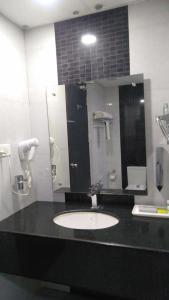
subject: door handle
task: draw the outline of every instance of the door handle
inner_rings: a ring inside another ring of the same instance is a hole
[[[77,123],[73,120],[66,120],[68,121],[66,122],[71,124],[72,123]]]
[[[78,166],[78,164],[76,163],[70,163],[70,166],[73,168],[77,168]]]

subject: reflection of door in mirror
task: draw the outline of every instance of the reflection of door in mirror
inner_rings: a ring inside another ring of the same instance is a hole
[[[144,175],[146,164],[146,156],[145,133],[145,124],[144,101],[144,87],[143,83],[138,83],[136,84],[131,84],[123,85],[119,87],[119,93],[120,115],[120,122],[121,144],[122,170],[122,186],[124,189],[128,185],[136,183],[136,184],[145,185],[144,180],[145,176]],[[135,176],[138,178],[140,175],[140,182],[135,181]],[[133,182],[129,183],[130,177]]]
[[[71,191],[75,192],[78,191],[86,191],[90,188],[91,184],[90,175],[90,161],[89,152],[88,129],[88,118],[87,114],[86,91],[86,85],[67,85],[66,88],[66,95],[67,117],[68,140],[69,150],[69,161],[70,179],[70,183]]]

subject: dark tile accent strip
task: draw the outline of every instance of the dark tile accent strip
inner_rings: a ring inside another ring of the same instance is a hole
[[[129,53],[129,40],[128,17],[128,6],[123,7],[69,20],[55,23],[55,30],[57,54],[58,76],[59,84],[82,82],[103,78],[109,78],[128,75],[130,74]],[[81,40],[82,35],[89,32],[96,35],[97,39],[97,44],[90,46],[86,46],[82,45]]]

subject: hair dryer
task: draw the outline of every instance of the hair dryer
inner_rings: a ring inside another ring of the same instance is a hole
[[[39,146],[39,142],[37,138],[34,138],[20,142],[18,147],[19,157],[21,161],[31,161],[33,159],[35,152],[35,148]]]

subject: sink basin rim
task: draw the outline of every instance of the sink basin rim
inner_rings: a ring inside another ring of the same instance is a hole
[[[61,211],[56,213],[55,218],[54,216],[53,221],[55,225],[69,229],[80,230],[101,230],[110,228],[115,226],[119,224],[120,220],[119,219],[114,213],[111,213],[111,212],[96,208],[93,208],[89,209],[83,209],[71,210],[73,209]],[[61,225],[55,222],[55,219],[60,216],[68,214],[66,215],[68,215],[72,213],[79,213],[77,212],[81,213],[85,212],[90,213],[97,213],[102,215],[106,215],[115,219],[113,220],[118,223],[112,224],[114,225],[107,226],[100,228],[76,228],[69,226],[70,227],[62,225]]]

